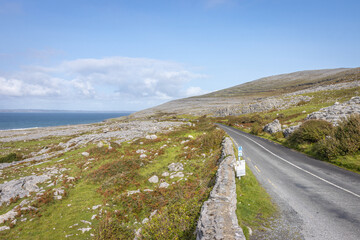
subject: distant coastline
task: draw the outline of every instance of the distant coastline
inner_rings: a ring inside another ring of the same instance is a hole
[[[52,111],[44,110],[40,112],[31,111],[25,112],[18,111],[6,112],[0,112],[0,130],[21,130],[34,128],[47,127],[65,126],[72,125],[85,124],[98,123],[108,119],[117,118],[130,115],[133,112],[90,112],[84,111],[80,112],[66,111]]]
[[[39,109],[0,109],[0,113],[130,113],[130,114],[135,112],[137,111],[127,111],[123,110],[117,111],[98,111],[80,110],[57,110]]]

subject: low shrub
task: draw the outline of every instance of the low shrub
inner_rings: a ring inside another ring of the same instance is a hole
[[[133,226],[129,226],[129,224],[126,224],[116,220],[117,219],[108,215],[99,223],[98,231],[96,232],[95,239],[125,239],[134,239],[134,235],[135,237]]]
[[[262,131],[262,129],[263,129],[259,123],[255,123],[251,126],[251,130],[250,133],[255,135],[259,135]]]
[[[21,156],[20,156],[15,153],[11,153],[7,155],[8,156],[2,157],[0,159],[0,163],[7,163],[15,161],[17,161],[21,160]]]
[[[334,130],[332,124],[324,120],[309,120],[305,122],[294,132],[294,133],[290,135],[287,141],[289,145],[296,146],[300,144],[307,143],[314,143],[319,141],[323,139],[327,136],[332,136]]]
[[[143,238],[148,239],[158,240],[175,239],[194,239],[194,232],[196,228],[196,221],[199,216],[200,210],[202,204],[203,203],[196,198],[189,199],[185,201],[180,201],[172,205],[173,206],[166,207],[157,214],[143,227],[142,232]]]
[[[315,154],[322,159],[327,160],[329,160],[335,158],[340,154],[339,149],[339,142],[336,138],[332,137],[330,138],[321,140],[315,144],[314,144],[312,149]]]
[[[313,145],[313,152],[322,159],[329,160],[333,159],[340,155],[347,155],[355,153],[359,151],[360,147],[360,115],[351,115],[348,119],[344,119],[333,131],[333,135],[322,139]],[[290,138],[296,138],[295,132]]]
[[[271,135],[277,139],[285,138],[284,137],[284,135],[282,131],[281,131],[274,133]]]
[[[351,154],[357,152],[360,148],[360,115],[351,115],[349,118],[340,122],[335,132],[335,136],[339,143],[338,147],[341,155]]]

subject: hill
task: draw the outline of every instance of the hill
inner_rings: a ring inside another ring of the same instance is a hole
[[[228,115],[236,115],[244,113],[240,110],[243,106],[247,106],[255,103],[259,105],[259,101],[263,101],[269,103],[266,105],[278,105],[277,101],[273,102],[273,98],[282,95],[291,93],[297,91],[327,86],[337,84],[342,84],[356,81],[360,79],[360,68],[339,68],[337,69],[330,69],[302,71],[286,74],[277,75],[263,78],[200,96],[181,99],[171,101],[153,108],[148,109],[135,113],[133,117],[143,117],[162,114],[187,114],[200,116],[201,115],[222,115],[219,112],[229,111],[229,109],[236,109],[230,111]],[[254,109],[254,112],[265,110],[260,107],[262,109]]]

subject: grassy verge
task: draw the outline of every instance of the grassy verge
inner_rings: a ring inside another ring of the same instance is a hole
[[[242,228],[247,239],[248,240],[250,236],[248,227],[254,230],[260,230],[265,227],[269,227],[269,220],[277,214],[277,209],[276,205],[272,202],[270,197],[263,187],[259,184],[256,178],[246,165],[246,176],[241,177],[241,179],[236,179],[236,183],[237,187],[236,189],[237,195],[237,206],[236,213],[238,218],[239,224]]]

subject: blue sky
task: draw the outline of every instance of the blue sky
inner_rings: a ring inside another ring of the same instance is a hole
[[[348,67],[360,67],[360,1],[354,0],[168,0],[161,1],[155,0],[70,0],[53,1],[45,0],[0,0],[0,109],[53,109],[76,110],[139,110],[160,104],[174,99],[201,94],[229,87],[271,75],[303,70]]]

